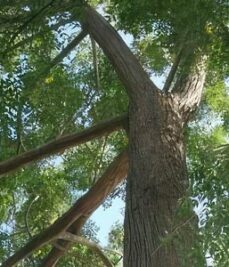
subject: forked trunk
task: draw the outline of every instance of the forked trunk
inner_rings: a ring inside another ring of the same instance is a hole
[[[192,251],[195,241],[195,234],[196,220],[193,210],[186,210],[185,216],[179,216],[181,208],[180,203],[185,200],[185,196],[188,184],[185,149],[183,131],[191,113],[194,112],[200,101],[205,76],[204,67],[199,72],[198,67],[194,72],[190,71],[190,74],[184,79],[180,80],[178,89],[175,94],[163,95],[152,93],[153,89],[149,87],[144,96],[144,102],[138,102],[138,105],[131,103],[129,115],[130,125],[129,134],[130,152],[129,154],[130,170],[127,182],[127,189],[125,223],[124,262],[124,267],[137,267],[141,266],[146,267],[183,267],[195,266],[195,258],[193,258]],[[183,94],[176,94],[180,90]]]
[[[127,47],[115,30],[100,16],[89,7],[85,13],[86,28],[104,51],[116,70],[127,91],[130,100],[129,119],[129,161],[130,165],[127,186],[124,247],[124,267],[152,267],[181,267],[184,260],[186,267],[194,265],[186,260],[184,251],[191,251],[192,243],[192,237],[181,240],[179,245],[174,236],[178,229],[184,227],[186,218],[178,222],[176,215],[180,201],[185,195],[188,184],[187,178],[184,143],[183,136],[183,128],[192,113],[199,104],[205,77],[204,69],[202,65],[194,69],[190,69],[190,74],[180,80],[174,93],[166,95],[161,93],[151,81],[134,56]]]

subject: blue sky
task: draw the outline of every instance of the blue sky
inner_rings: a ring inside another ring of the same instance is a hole
[[[104,248],[107,244],[108,238],[108,234],[110,231],[113,224],[118,221],[122,223],[123,223],[124,217],[122,214],[124,209],[125,204],[124,203],[120,198],[115,198],[112,203],[112,206],[108,208],[104,209],[104,208],[105,207],[101,206],[95,211],[91,217],[91,218],[96,224],[100,229],[98,232],[98,236],[97,236],[101,244]]]

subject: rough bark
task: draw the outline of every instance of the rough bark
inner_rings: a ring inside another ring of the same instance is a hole
[[[165,245],[161,245],[171,234],[176,226],[176,215],[179,201],[185,194],[187,186],[187,179],[183,133],[183,129],[190,115],[199,103],[205,77],[204,72],[197,70],[189,75],[186,80],[181,83],[179,93],[164,95],[160,93],[141,67],[134,56],[112,27],[92,9],[87,8],[85,13],[87,29],[104,51],[115,68],[129,95],[130,99],[129,122],[129,145],[130,171],[128,177],[125,222],[124,267],[154,266],[161,267],[177,267],[182,265],[181,253],[173,240]]]
[[[17,263],[22,259],[29,255],[35,250],[44,245],[53,241],[54,242],[58,237],[58,235],[65,231],[72,233],[72,228],[76,226],[77,223],[82,223],[82,217],[88,217],[105,199],[112,191],[125,177],[127,173],[128,169],[128,156],[126,150],[113,161],[102,176],[91,189],[72,206],[64,215],[57,219],[55,223],[49,227],[40,234],[35,237],[23,247],[5,261],[2,265],[2,267],[9,267],[13,266]]]
[[[78,133],[71,134],[61,137],[35,149],[31,150],[5,161],[0,162],[0,176],[7,173],[14,171],[23,166],[36,160],[52,155],[61,151],[62,153],[66,149],[83,143],[93,139],[126,127],[127,121],[127,115],[125,115],[106,121],[102,122],[83,131]]]
[[[199,104],[205,78],[204,68],[196,68],[184,79],[179,84],[180,88],[176,88],[176,95],[170,94],[167,96],[158,97],[156,101],[150,91],[148,96],[142,104],[142,108],[137,110],[134,104],[130,106],[129,121],[130,170],[127,181],[127,191],[125,225],[124,262],[124,267],[150,266],[163,267],[194,266],[188,257],[193,244],[193,235],[187,235],[185,241],[177,232],[174,238],[174,229],[183,224],[187,228],[184,222],[188,218],[183,218],[179,222],[176,216],[179,207],[178,203],[185,195],[188,184],[186,168],[186,160],[183,133],[184,128],[191,114]],[[177,239],[180,239],[181,244],[177,243]],[[194,220],[194,216],[190,217]],[[188,229],[191,231],[192,227]]]
[[[161,99],[161,104],[153,102],[153,96],[149,94],[148,99],[141,110],[136,110],[135,106],[131,106],[130,113],[130,129],[129,133],[130,143],[130,170],[127,183],[127,194],[126,203],[125,226],[124,261],[124,266],[139,266],[176,267],[180,266],[179,257],[173,242],[165,246],[158,248],[166,237],[171,233],[175,222],[175,216],[178,205],[178,200],[184,196],[187,182],[184,147],[183,140],[182,121],[179,113],[174,107],[175,105],[170,98]]]
[[[188,75],[187,73],[186,73],[180,76],[180,77],[177,81],[172,92],[173,94],[174,92],[174,98],[177,98],[179,105],[179,109],[185,123],[189,120],[191,115],[195,112],[198,107],[200,103],[205,80],[206,72],[206,60],[207,60],[206,56],[198,56],[200,57],[196,59],[196,63],[194,67],[190,68]]]

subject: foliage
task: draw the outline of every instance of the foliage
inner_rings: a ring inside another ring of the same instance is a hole
[[[189,170],[192,187],[192,194],[195,201],[199,217],[200,234],[203,242],[203,248],[214,260],[215,266],[228,266],[228,240],[226,237],[228,233],[227,221],[229,220],[228,215],[228,158],[228,131],[228,110],[228,106],[224,104],[229,100],[228,95],[225,90],[225,85],[220,83],[212,87],[207,88],[205,95],[205,100],[203,104],[201,113],[202,123],[198,122],[193,124],[189,131],[188,138],[188,156]],[[214,117],[210,117],[209,109],[214,110],[214,114],[221,115],[220,120]],[[212,125],[208,123],[210,119],[214,121]],[[208,106],[208,113],[203,112]]]
[[[127,110],[127,98],[121,85],[108,62],[98,49],[101,90],[96,92],[94,76],[94,71],[91,66],[93,61],[91,48],[87,40],[75,49],[76,56],[74,58],[70,55],[63,63],[52,69],[43,77],[43,70],[49,68],[49,63],[71,39],[73,35],[78,33],[77,25],[70,14],[64,12],[54,16],[48,7],[45,13],[32,21],[31,26],[23,28],[30,14],[32,18],[47,1],[36,3],[25,1],[19,1],[23,8],[19,12],[20,6],[2,5],[0,18],[15,31],[11,35],[6,29],[1,36],[1,52],[4,58],[1,62],[1,86],[0,90],[1,104],[0,108],[1,116],[0,126],[1,160],[7,159],[67,133],[80,130],[103,119],[110,118]],[[11,175],[11,179],[1,179],[1,209],[0,218],[1,222],[0,253],[1,261],[28,241],[31,237],[40,232],[53,222],[68,209],[73,202],[97,180],[102,172],[117,152],[121,151],[126,143],[125,134],[119,133],[100,140],[93,141],[56,157],[52,157],[34,164],[30,167]],[[97,262],[97,266],[103,266],[98,257],[84,246],[75,245],[67,256],[62,259],[60,266],[72,265],[90,266],[91,263]],[[30,266],[40,262],[50,248],[46,247],[35,253],[25,261],[23,266]],[[86,224],[84,234],[91,239],[95,239],[97,228],[92,224]],[[116,108],[112,103],[116,98]],[[124,95],[119,102],[120,94]],[[12,24],[16,18],[16,25]],[[22,15],[23,19],[18,19]]]
[[[100,88],[96,88],[96,79],[93,66],[93,53],[88,36],[78,47],[74,48],[63,61],[53,68],[49,70],[50,63],[59,53],[80,31],[80,9],[82,1],[55,1],[20,1],[1,1],[0,22],[0,56],[1,60],[0,65],[0,159],[4,160],[45,143],[50,140],[72,132],[78,132],[100,121],[123,113],[128,110],[128,99],[123,87],[112,67],[101,50],[97,47]],[[228,187],[229,154],[227,145],[229,124],[229,93],[225,80],[228,76],[228,1],[209,0],[187,1],[183,0],[147,1],[111,0],[113,1],[88,1],[95,6],[101,2],[108,13],[109,20],[116,22],[118,28],[133,35],[132,48],[148,72],[165,75],[181,50],[185,48],[185,56],[193,55],[190,51],[194,46],[208,54],[208,74],[203,103],[195,122],[190,123],[186,136],[188,155],[188,165],[191,183],[190,190],[193,200],[204,207],[199,213],[200,236],[203,251],[213,257],[215,266],[228,266]],[[11,253],[24,244],[33,236],[43,230],[68,209],[73,202],[93,185],[117,153],[127,145],[127,139],[124,132],[119,132],[85,144],[36,163],[0,180],[0,261],[8,257]],[[84,246],[76,244],[61,260],[58,266],[103,266],[97,256]],[[121,250],[123,234],[121,225],[116,224],[109,235],[109,249]],[[24,266],[38,265],[50,247],[46,246],[24,261]],[[95,240],[97,229],[93,223],[88,223],[84,230],[84,235]],[[117,261],[120,257],[111,253],[111,260]],[[123,187],[117,193],[123,196]]]
[[[144,1],[112,0],[108,6],[107,11],[116,22],[118,28],[133,34],[136,39],[141,41],[137,49],[143,49],[144,56],[149,56],[148,61],[158,59],[153,66],[157,72],[160,65],[164,67],[169,65],[182,53],[183,58],[189,57],[191,61],[195,59],[192,52],[196,47],[200,51],[207,52],[210,67],[208,70],[212,80],[216,80],[218,75],[221,79],[228,76],[229,71],[228,44],[229,37],[228,24],[228,1],[208,0],[187,1],[183,0],[175,1],[168,0],[162,1]],[[154,52],[154,57],[150,57],[150,51]],[[163,49],[164,53],[159,52]],[[164,63],[167,58],[167,64]],[[149,43],[149,35],[150,37],[150,46]]]
[[[124,234],[122,225],[118,222],[116,222],[113,226],[109,234],[109,247],[112,249],[117,250],[121,250],[121,251],[123,250],[122,246],[123,247]]]
[[[122,266],[123,250],[124,232],[123,225],[119,222],[115,222],[113,225],[109,234],[108,241],[109,241],[108,246],[108,251],[110,255],[111,259],[115,266]]]

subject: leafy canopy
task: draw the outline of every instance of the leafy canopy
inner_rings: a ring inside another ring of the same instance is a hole
[[[96,48],[100,87],[97,88],[96,74],[93,65],[94,60],[90,37],[87,37],[62,60],[51,69],[50,65],[54,59],[77,35],[81,29],[80,21],[82,1],[35,1],[19,0],[17,1],[1,1],[0,22],[0,70],[1,74],[0,93],[0,159],[4,160],[68,133],[80,131],[101,120],[110,118],[128,111],[128,98],[112,67],[99,48]],[[177,1],[167,0],[163,1],[135,0],[112,0],[110,1],[89,1],[95,6],[100,2],[107,13],[106,17],[119,29],[133,35],[131,47],[147,71],[165,76],[182,50],[182,58],[193,57],[192,50],[197,47],[208,56],[208,75],[202,105],[196,118],[189,126],[186,134],[188,157],[191,186],[190,191],[195,203],[204,204],[200,215],[200,234],[203,251],[213,257],[216,267],[228,266],[227,250],[228,246],[228,164],[228,146],[219,147],[228,143],[229,115],[229,93],[228,84],[224,82],[228,76],[229,48],[228,27],[228,1],[218,0]],[[0,179],[0,200],[1,207],[0,216],[0,260],[7,258],[10,254],[27,242],[30,238],[44,229],[66,210],[80,195],[91,187],[100,176],[114,156],[126,146],[127,138],[123,131],[69,150],[62,154],[42,160],[11,175],[10,179]],[[69,254],[61,260],[60,266],[92,266],[103,266],[96,256],[83,245],[73,247]],[[110,235],[110,249],[120,249],[122,237],[120,226],[116,225]],[[24,261],[24,266],[31,266],[31,262],[38,264],[50,248],[46,246]],[[97,228],[92,222],[85,226],[84,234],[95,241]],[[110,255],[116,262],[118,256]]]

